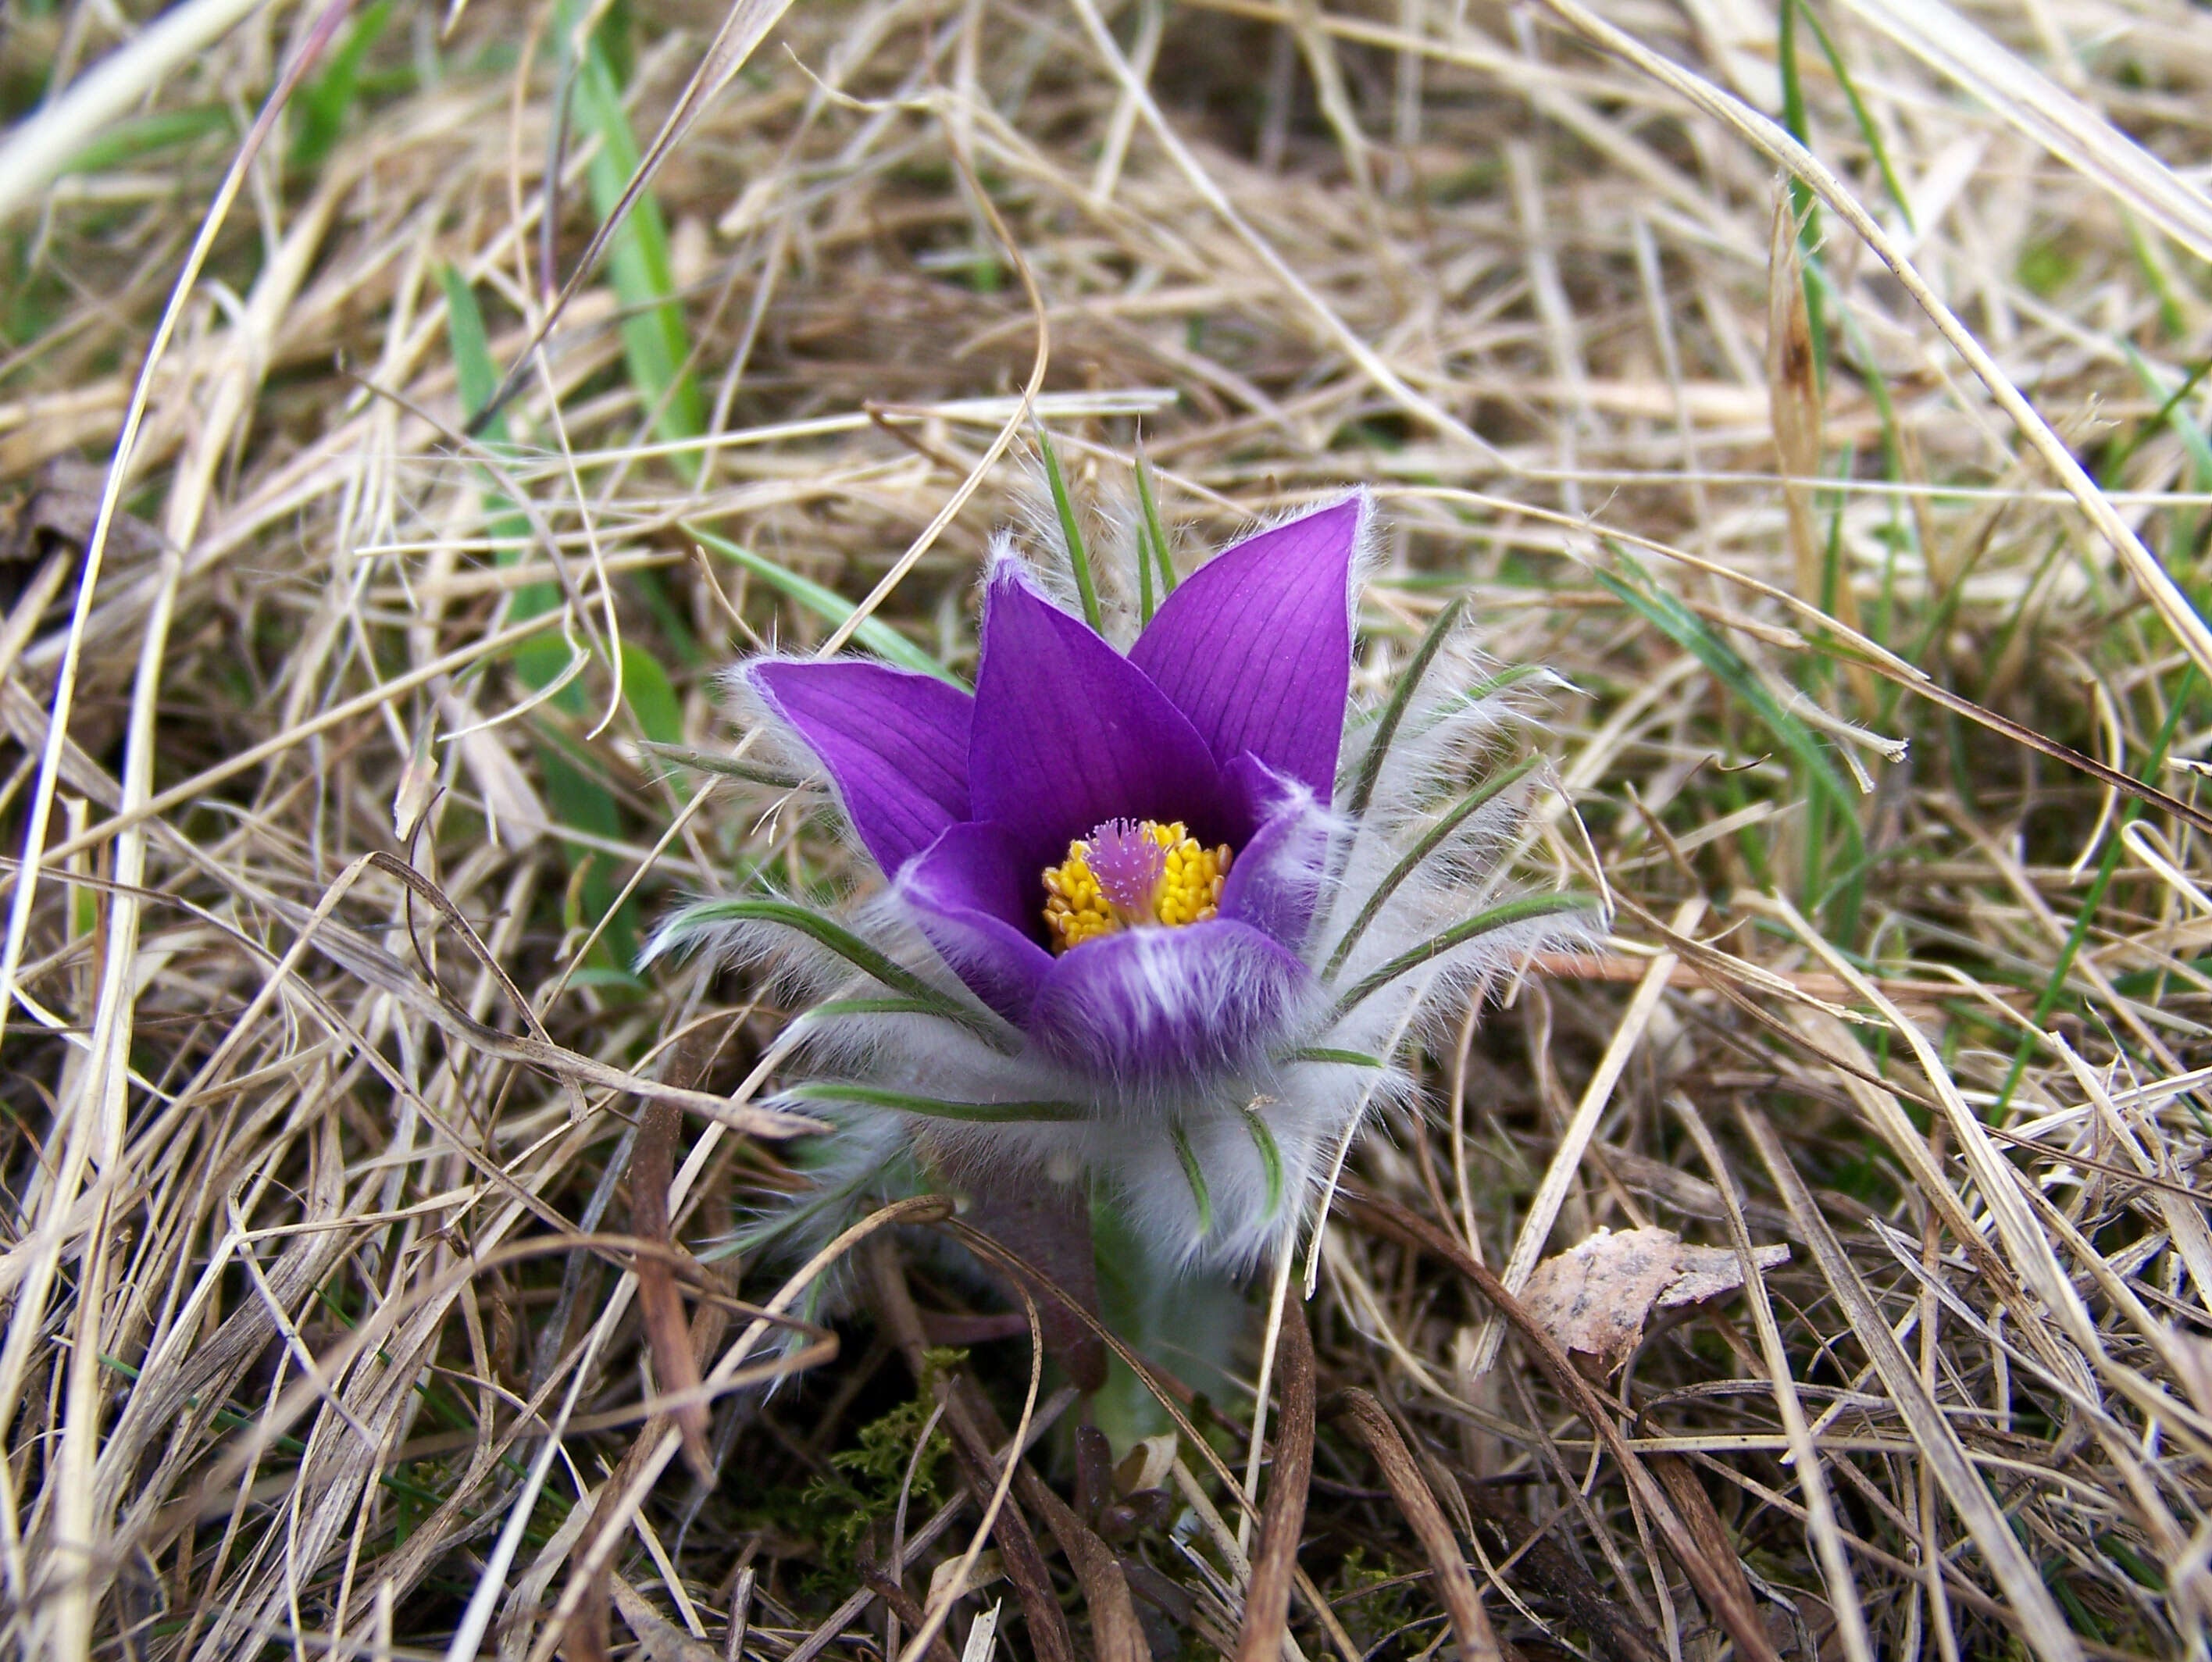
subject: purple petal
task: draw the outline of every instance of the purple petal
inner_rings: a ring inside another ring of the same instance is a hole
[[[1224,773],[1227,794],[1247,804],[1258,828],[1236,853],[1219,901],[1219,916],[1255,927],[1292,953],[1302,953],[1328,877],[1331,826],[1328,816],[1304,786],[1279,775],[1248,755],[1234,759]]]
[[[890,876],[951,825],[970,818],[967,764],[975,701],[969,695],[927,676],[850,659],[814,662],[774,661],[748,664],[742,672],[774,713],[787,724],[821,761],[866,848]]]
[[[1043,892],[1017,858],[1006,836],[994,826],[966,823],[950,827],[900,874],[894,889],[924,934],[957,975],[988,1006],[1017,1025],[1024,1021],[1038,988],[1054,966],[1051,955],[1031,937],[1031,914],[1041,917]],[[1036,906],[1027,905],[1033,888]]]
[[[1245,751],[1308,785],[1324,803],[1332,798],[1349,679],[1352,639],[1348,590],[1352,561],[1372,505],[1364,491],[1232,546],[1203,566],[1170,596],[1128,654],[1192,721],[1221,764]]]
[[[1085,943],[1055,961],[1023,1025],[1041,1048],[1071,1067],[1119,1085],[1156,1083],[1238,1065],[1283,1036],[1310,982],[1304,965],[1266,935],[1245,924],[1219,919],[1184,927],[1132,929]]]
[[[1023,862],[1034,874],[1064,857],[1066,843],[1113,816],[1185,822],[1202,834],[1212,833],[1219,814],[1218,769],[1204,739],[1149,679],[1082,622],[1060,610],[1023,583],[1011,562],[1002,562],[991,578],[986,604],[969,764],[974,816],[1006,828]]]

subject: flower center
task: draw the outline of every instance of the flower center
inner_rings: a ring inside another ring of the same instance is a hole
[[[1042,878],[1048,895],[1043,913],[1054,951],[1060,953],[1133,925],[1182,925],[1213,919],[1232,857],[1226,844],[1207,850],[1189,836],[1184,823],[1114,819],[1094,828],[1087,838],[1071,841],[1066,861],[1044,871]]]

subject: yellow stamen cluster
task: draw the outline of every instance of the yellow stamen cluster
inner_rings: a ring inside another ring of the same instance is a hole
[[[1233,855],[1226,844],[1207,849],[1189,835],[1184,823],[1144,821],[1136,830],[1160,848],[1159,875],[1140,906],[1119,905],[1103,888],[1091,864],[1091,844],[1081,839],[1070,842],[1066,860],[1042,874],[1047,897],[1043,915],[1056,954],[1138,924],[1182,926],[1214,918]]]

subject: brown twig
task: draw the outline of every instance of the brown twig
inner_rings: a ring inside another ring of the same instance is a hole
[[[1443,1231],[1396,1204],[1347,1188],[1343,1192],[1347,1206],[1379,1232],[1444,1259],[1466,1278],[1517,1332],[1554,1385],[1614,1457],[1637,1499],[1650,1511],[1668,1548],[1743,1654],[1763,1662],[1780,1662],[1754,1611],[1736,1596],[1727,1578],[1706,1557],[1663,1490],[1624,1439],[1606,1407],[1557,1344],[1489,1268],[1472,1258]]]
[[[1013,1497],[1000,1511],[994,1535],[1023,1609],[1032,1647],[1042,1662],[1075,1662],[1077,1653],[1035,1537]],[[988,1436],[984,1426],[996,1418],[963,1375],[940,1382],[945,1406],[945,1421],[965,1481],[979,1497],[989,1495],[997,1480],[994,1447],[1005,1442],[1004,1435]],[[881,1240],[871,1241],[866,1259],[870,1287],[878,1310],[919,1383],[928,1376],[921,1324],[893,1243]],[[1006,1457],[1019,1461],[1018,1449]]]
[[[1100,1662],[1151,1662],[1151,1653],[1135,1613],[1127,1578],[1115,1553],[1026,1464],[1017,1472],[1017,1489],[1028,1506],[1042,1518],[1076,1572],[1091,1620],[1094,1652]],[[963,1380],[967,1391],[973,1392],[973,1382]]]
[[[1473,1529],[1494,1556],[1493,1574],[1518,1587],[1530,1588],[1560,1604],[1570,1624],[1585,1629],[1604,1662],[1662,1662],[1668,1653],[1631,1611],[1607,1597],[1580,1556],[1559,1543],[1552,1525],[1570,1508],[1563,1508],[1545,1523],[1534,1524],[1504,1499],[1462,1473],[1459,1483]]]
[[[1280,1654],[1293,1585],[1312,1466],[1316,1426],[1316,1366],[1303,1302],[1293,1297],[1285,1306],[1277,1366],[1279,1410],[1273,1465],[1246,1592],[1244,1615],[1236,1652],[1237,1662],[1274,1662]]]
[[[641,1254],[636,1265],[640,1313],[661,1389],[667,1394],[696,1391],[702,1378],[670,1255]],[[683,1117],[673,1103],[648,1102],[641,1113],[631,1160],[631,1212],[634,1229],[641,1239],[672,1249],[668,1200]],[[683,1435],[684,1456],[695,1476],[702,1484],[714,1481],[714,1469],[708,1439],[711,1415],[708,1403],[695,1399],[674,1409],[673,1416]],[[704,1033],[695,1028],[672,1058],[672,1070],[696,1083],[711,1058],[704,1053]]]
[[[1502,1653],[1475,1584],[1442,1509],[1396,1426],[1373,1393],[1354,1387],[1338,1394],[1333,1417],[1362,1440],[1382,1470],[1386,1483],[1428,1556],[1459,1641],[1461,1656],[1469,1662],[1498,1662]]]

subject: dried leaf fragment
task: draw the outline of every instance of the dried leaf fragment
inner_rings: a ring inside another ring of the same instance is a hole
[[[53,543],[82,550],[90,540],[106,487],[108,468],[70,456],[56,456],[43,464],[33,477],[28,493],[15,505],[4,526],[0,526],[0,563],[35,561]],[[118,513],[110,531],[110,545],[137,556],[158,553],[162,539],[151,525],[128,513]]]
[[[662,1617],[637,1590],[618,1576],[613,1580],[612,1588],[616,1606],[639,1643],[639,1653],[648,1662],[720,1662],[717,1651]]]
[[[1575,1246],[1539,1264],[1522,1294],[1528,1309],[1584,1371],[1601,1379],[1619,1370],[1641,1342],[1650,1312],[1701,1303],[1737,1290],[1742,1284],[1742,1265],[1733,1249],[1685,1245],[1675,1233],[1655,1226],[1617,1233],[1604,1227]],[[1790,1259],[1786,1244],[1753,1249],[1761,1270],[1780,1265]]]
[[[945,1600],[967,1597],[1005,1577],[1002,1556],[996,1549],[988,1549],[979,1554],[956,1592],[951,1590],[963,1561],[951,1558],[939,1564],[933,1573],[924,1606],[931,1609]]]
[[[1658,1308],[1673,1309],[1705,1302],[1741,1289],[1743,1279],[1741,1262],[1734,1248],[1687,1245],[1680,1246],[1680,1272],[1658,1299]],[[1757,1267],[1764,1272],[1789,1262],[1790,1250],[1785,1243],[1753,1248]]]

